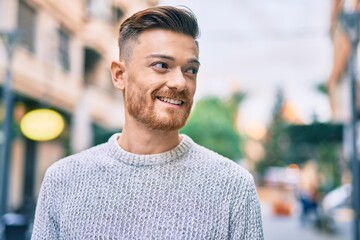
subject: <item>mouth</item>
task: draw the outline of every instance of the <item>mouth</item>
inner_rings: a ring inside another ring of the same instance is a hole
[[[157,97],[157,99],[165,103],[167,103],[175,105],[180,106],[184,104],[184,101],[175,99],[173,99],[165,97]]]

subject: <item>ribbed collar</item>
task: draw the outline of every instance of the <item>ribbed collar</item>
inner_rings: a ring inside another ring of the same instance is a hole
[[[109,150],[108,153],[110,157],[122,162],[126,164],[139,166],[154,165],[158,165],[165,164],[174,160],[180,157],[187,152],[188,152],[191,147],[194,143],[187,135],[182,134],[182,139],[180,143],[174,148],[168,151],[162,153],[145,155],[134,154],[126,151],[119,146],[117,140],[121,133],[116,133],[110,137],[108,141],[107,146]]]

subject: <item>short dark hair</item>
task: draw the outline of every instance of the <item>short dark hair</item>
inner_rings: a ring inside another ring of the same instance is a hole
[[[196,17],[190,9],[182,7],[164,6],[157,6],[140,11],[136,13],[124,21],[120,26],[118,43],[119,49],[120,58],[129,58],[131,54],[130,46],[126,46],[129,40],[136,40],[140,34],[144,31],[152,29],[163,29],[172,31],[180,33],[191,36],[195,41],[199,35],[199,29]]]

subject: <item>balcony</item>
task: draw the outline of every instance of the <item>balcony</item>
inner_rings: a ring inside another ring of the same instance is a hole
[[[12,87],[15,92],[36,99],[41,102],[42,101],[46,102],[59,108],[68,111],[72,111],[83,90],[82,89],[81,79],[73,77],[70,73],[66,72],[59,67],[50,64],[41,60],[23,48],[18,47],[15,51],[12,66],[13,76]],[[3,80],[4,72],[6,61],[0,61],[0,74],[2,74],[0,78],[1,84]]]
[[[51,0],[27,0],[27,2],[32,3],[38,7],[36,8],[41,8],[48,12],[53,16],[67,28],[71,31],[75,31],[81,28],[84,19],[85,9],[84,5],[84,1],[62,0],[63,1]]]

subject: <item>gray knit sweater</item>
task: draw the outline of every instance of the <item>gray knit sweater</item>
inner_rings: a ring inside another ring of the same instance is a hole
[[[187,239],[205,240],[214,239],[263,239],[262,223],[259,203],[252,176],[239,165],[209,150],[198,145],[185,135],[178,146],[167,152],[151,155],[138,155],[127,152],[120,148],[117,142],[118,135],[114,135],[105,143],[58,161],[47,170],[41,189],[38,201],[32,237],[33,240],[77,239],[81,240],[92,239],[114,240],[119,239]]]

